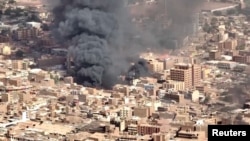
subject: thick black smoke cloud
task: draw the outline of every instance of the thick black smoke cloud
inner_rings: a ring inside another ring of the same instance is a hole
[[[134,79],[138,79],[140,77],[149,75],[149,71],[147,66],[147,62],[144,60],[140,60],[135,64],[134,64],[130,67],[127,75],[126,76],[126,80],[130,82],[131,81]]]
[[[54,8],[56,33],[61,42],[69,42],[70,47],[69,50],[69,56],[74,63],[75,67],[73,71],[76,77],[78,82],[86,86],[100,86],[108,88],[112,87],[117,81],[118,76],[128,70],[131,62],[139,59],[135,57],[147,47],[136,42],[134,37],[140,33],[135,29],[134,29],[130,22],[130,18],[126,10],[125,5],[123,0],[60,0],[60,4]],[[133,67],[139,67],[136,72],[138,74],[143,74],[137,71],[144,71],[145,65],[141,63]],[[146,44],[150,45],[151,41]],[[144,43],[150,40],[145,40]]]
[[[75,66],[73,70],[78,82],[86,86],[100,86],[108,88],[112,87],[118,80],[118,75],[125,73],[129,70],[128,76],[132,76],[136,78],[140,75],[147,74],[147,65],[144,61],[140,61],[131,67],[131,62],[138,62],[138,54],[149,48],[157,48],[160,41],[161,47],[169,47],[169,43],[164,41],[170,38],[179,38],[183,36],[185,27],[190,23],[190,15],[192,15],[193,9],[203,0],[166,0],[167,4],[159,4],[162,6],[166,6],[168,15],[172,22],[171,28],[163,29],[162,25],[158,26],[158,22],[154,22],[154,24],[150,24],[152,30],[146,30],[152,32],[149,34],[145,31],[141,31],[132,24],[130,15],[128,13],[127,8],[124,4],[125,0],[57,0],[57,3],[54,9],[55,23],[56,30],[54,33],[61,43],[69,45],[69,58],[71,58]],[[158,9],[162,9],[160,6]]]

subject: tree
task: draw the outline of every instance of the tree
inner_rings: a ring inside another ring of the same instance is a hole
[[[60,80],[58,75],[55,75],[53,79],[54,79],[55,83],[57,84]]]
[[[216,77],[219,78],[223,76],[221,74],[217,74]]]
[[[211,28],[209,24],[208,23],[204,23],[206,24],[203,26],[203,31],[207,32],[208,34],[210,32]]]
[[[211,96],[206,96],[204,101],[202,102],[205,104],[209,103],[211,100]]]
[[[5,15],[10,15],[12,11],[10,8],[7,8],[4,12]]]
[[[17,2],[14,0],[9,0],[8,3],[11,4],[15,4]]]
[[[33,22],[41,22],[41,20],[37,15],[33,14],[29,17],[28,16],[28,21]]]
[[[245,50],[245,46],[243,45],[239,46],[237,46],[236,49],[239,50]]]
[[[24,54],[25,53],[21,50],[18,50],[15,55],[17,56],[15,57],[22,58]]]
[[[228,16],[229,15],[233,15],[236,14],[236,10],[235,9],[231,9],[227,11]]]
[[[42,24],[41,29],[42,27],[43,31],[49,31],[49,28],[48,24]]]
[[[222,12],[220,11],[216,11],[212,13],[216,16],[221,16],[222,14]]]

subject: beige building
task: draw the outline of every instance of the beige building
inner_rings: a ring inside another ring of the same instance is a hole
[[[162,72],[164,69],[164,62],[163,61],[155,60],[149,60],[148,62],[148,66],[151,71],[156,72]]]
[[[184,64],[182,64],[178,63],[180,64],[176,64],[175,67],[176,68],[171,69],[170,72],[170,79],[176,81],[180,81],[185,83],[185,88],[192,88],[192,69],[191,65],[187,64],[182,63]]]
[[[185,90],[185,83],[181,81],[168,80],[167,82],[163,84],[163,88],[168,89],[172,89],[176,91],[181,91]]]
[[[30,39],[35,38],[37,37],[39,33],[38,29],[34,28],[20,28],[16,30],[13,32],[13,34],[16,40],[26,40]]]
[[[128,107],[123,107],[120,111],[120,117],[123,119],[130,119],[132,116],[132,109]]]
[[[5,114],[7,111],[7,107],[8,103],[4,102],[1,102],[0,105],[0,114]]]
[[[11,47],[6,45],[6,46],[1,47],[0,50],[0,51],[2,55],[7,55],[5,56],[10,55],[11,55]]]
[[[194,64],[192,66],[192,86],[196,86],[200,84],[201,78],[201,69],[202,69],[200,65]]]
[[[20,93],[18,94],[19,98],[20,103],[21,102],[25,102],[26,103],[31,101],[32,97],[32,95],[28,93]]]
[[[177,64],[176,63],[175,68],[174,68],[170,70],[170,79],[176,81],[180,81],[185,83],[185,89],[190,89],[199,84],[201,80],[201,66],[196,64],[189,64],[181,63]]]
[[[199,100],[199,94],[200,94],[198,90],[196,90],[192,92],[191,97],[192,102],[198,102]]]
[[[225,50],[235,50],[237,46],[237,40],[235,39],[230,39],[224,42],[224,46]]]
[[[17,70],[23,70],[21,69],[25,70],[28,70],[29,66],[29,62],[28,61],[18,60],[13,60],[12,63],[12,69]]]
[[[134,112],[134,116],[136,116],[142,118],[146,118],[150,116],[150,108],[148,107],[135,107],[134,110],[133,114]]]
[[[221,55],[221,53],[217,50],[211,50],[209,53],[209,59],[212,60],[216,60],[220,59]]]

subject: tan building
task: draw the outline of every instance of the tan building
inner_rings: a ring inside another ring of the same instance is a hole
[[[212,60],[216,60],[220,59],[220,57],[221,53],[217,50],[211,50],[209,53],[209,59]]]
[[[202,69],[200,65],[194,64],[192,66],[192,86],[196,86],[200,84],[201,78],[201,69]]]
[[[235,50],[237,46],[237,40],[233,39],[230,39],[224,42],[224,46],[225,50]]]
[[[10,55],[11,55],[11,47],[6,45],[6,46],[1,47],[1,49],[0,50],[2,55],[7,55],[5,56]]]
[[[2,94],[2,102],[15,102],[18,98],[18,97],[17,93],[5,93],[7,94]]]
[[[192,92],[191,97],[192,102],[198,102],[199,100],[199,94],[200,94],[198,90],[196,90]]]
[[[20,28],[14,31],[13,34],[15,39],[18,40],[26,40],[30,39],[35,38],[37,37],[39,33],[38,29],[37,29],[33,27],[31,28]]]
[[[148,107],[135,107],[133,113],[133,115],[141,118],[146,118],[150,116],[150,108]]]
[[[0,35],[0,43],[8,43],[10,41],[10,37],[6,36]]]
[[[23,69],[27,70],[29,66],[22,60],[13,60],[12,63],[12,69],[16,70],[20,70]]]
[[[233,56],[233,61],[240,63],[246,64],[247,62],[247,56],[245,56],[235,55],[237,56]]]
[[[28,93],[20,93],[18,94],[19,98],[20,103],[21,102],[25,102],[26,103],[31,101],[32,97],[32,95]]]
[[[66,63],[66,59],[65,57],[57,56],[43,56],[42,58],[38,59],[37,63],[40,68],[47,67],[51,67],[57,65],[64,65],[65,61]]]
[[[7,85],[15,86],[18,87],[22,85],[22,80],[19,78],[7,78]]]
[[[156,72],[162,72],[164,69],[164,62],[157,60],[149,60],[148,62],[148,66],[151,71]]]
[[[132,109],[128,107],[123,107],[120,111],[120,117],[123,119],[130,119],[132,116]]]
[[[170,79],[176,81],[180,81],[185,83],[185,88],[192,88],[192,69],[191,65],[187,64],[178,64],[174,66],[176,67],[170,70]]]
[[[145,124],[141,124],[139,125],[138,126],[138,134],[141,135],[151,135],[155,133],[159,133],[160,131],[160,126],[156,125]]]
[[[185,83],[181,81],[168,80],[167,82],[163,84],[163,88],[168,89],[172,89],[176,91],[184,91],[185,89]]]
[[[212,69],[206,68],[202,68],[201,74],[201,78],[205,80],[205,79],[209,78],[209,77],[211,70]]]
[[[164,138],[167,136],[163,133],[157,133],[152,135],[153,139],[153,141],[168,141]]]
[[[7,111],[7,107],[8,103],[4,102],[1,102],[0,105],[0,114],[5,114]]]
[[[165,98],[169,100],[173,100],[179,103],[182,103],[184,100],[184,95],[176,93],[169,93],[165,95]]]

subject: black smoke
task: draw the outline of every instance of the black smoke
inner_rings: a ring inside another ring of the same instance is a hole
[[[136,41],[136,37],[140,32],[135,29],[132,24],[123,0],[61,0],[54,10],[55,20],[55,25],[56,29],[55,34],[58,38],[60,42],[69,44],[69,58],[71,58],[74,63],[74,67],[73,71],[76,78],[77,82],[87,86],[100,86],[110,88],[118,81],[117,77],[129,69],[131,61],[133,62],[139,59],[136,56],[147,48],[144,44],[143,45]],[[130,70],[135,70],[136,76],[139,74],[143,74],[147,71],[144,63],[139,62],[138,65],[133,66]],[[142,42],[149,46],[152,42],[143,37]],[[144,35],[138,35],[141,37]],[[138,69],[135,67],[141,67]]]
[[[128,72],[126,76],[126,80],[129,82],[135,79],[138,79],[139,77],[148,76],[149,74],[148,65],[146,60],[140,59],[142,60],[140,60],[136,63],[134,64],[130,67]]]

